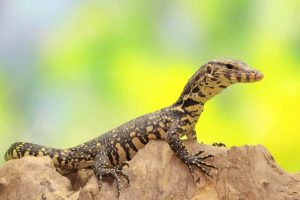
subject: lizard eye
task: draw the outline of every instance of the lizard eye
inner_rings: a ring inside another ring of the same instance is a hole
[[[206,73],[211,74],[212,74],[213,71],[211,67],[209,66],[207,66],[206,69]]]
[[[233,69],[234,68],[232,64],[226,64],[226,68],[229,69]]]

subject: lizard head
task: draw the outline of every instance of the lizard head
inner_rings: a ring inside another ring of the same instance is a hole
[[[202,72],[205,74],[205,78],[208,85],[217,86],[224,86],[226,87],[232,84],[237,83],[246,83],[255,82],[260,80],[263,78],[263,74],[257,70],[250,67],[245,63],[241,61],[237,60],[229,59],[217,59],[208,62],[201,67]]]
[[[191,99],[195,102],[199,102],[204,103],[210,99],[217,94],[221,92],[226,88],[231,85],[237,83],[247,83],[259,81],[263,78],[263,74],[257,70],[250,67],[245,63],[241,61],[230,59],[215,59],[201,66],[199,70],[193,75],[186,85],[181,95],[176,103],[178,105],[190,106],[190,102],[187,100]]]

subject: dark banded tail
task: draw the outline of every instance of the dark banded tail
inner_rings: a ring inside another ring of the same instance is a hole
[[[5,160],[7,161],[13,159],[17,159],[26,156],[33,156],[37,157],[44,156],[50,156],[52,159],[56,153],[57,154],[62,151],[62,150],[48,147],[36,144],[22,142],[18,142],[13,144],[12,144],[5,154]]]

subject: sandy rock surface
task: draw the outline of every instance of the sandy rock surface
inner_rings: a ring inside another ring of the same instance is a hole
[[[187,168],[173,153],[166,142],[162,141],[151,141],[144,149],[140,150],[138,154],[129,162],[130,168],[123,168],[131,178],[131,182],[129,186],[122,178],[122,190],[119,199],[141,200],[142,199],[165,199],[224,200],[258,200],[262,199],[279,200],[300,200],[300,173],[296,174],[288,174],[276,164],[271,154],[262,145],[252,146],[233,147],[229,149],[190,142],[186,142],[190,152],[195,152],[200,149],[215,155],[215,159],[207,160],[217,166],[220,170],[210,170],[214,177],[213,181],[204,175],[196,168],[196,180],[194,181]],[[0,167],[0,200],[5,199],[13,200],[42,199],[75,199],[86,200],[117,199],[116,184],[110,177],[104,178],[104,182],[101,190],[99,192],[97,181],[91,170],[83,170],[77,173],[71,174],[66,177],[56,172],[50,158],[44,158],[26,157],[19,160],[14,160],[7,162]]]

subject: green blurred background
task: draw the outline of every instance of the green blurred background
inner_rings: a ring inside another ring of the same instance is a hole
[[[277,1],[245,0],[178,1],[132,0],[64,1],[53,0],[41,1],[22,1],[2,0],[0,6],[0,162],[4,162],[3,157],[7,148],[15,141],[27,141],[55,147],[66,148],[84,142],[133,118],[169,105],[176,100],[187,81],[200,65],[213,58],[226,57],[241,59],[265,73],[263,81],[251,84],[237,84],[228,89],[208,103],[197,125],[198,140],[206,143],[223,142],[228,146],[248,144],[263,144],[270,150],[279,164],[289,172],[300,171],[300,124],[299,119],[300,105],[300,0]]]

